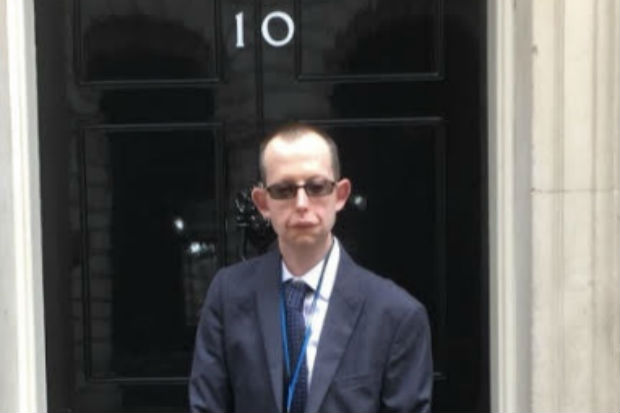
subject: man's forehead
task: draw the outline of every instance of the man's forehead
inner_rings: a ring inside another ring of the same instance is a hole
[[[329,153],[329,146],[325,140],[318,134],[312,131],[308,131],[293,137],[277,135],[269,142],[265,149],[265,153],[273,152],[280,153],[296,152],[300,151],[304,152],[311,151],[320,154],[323,152]]]
[[[270,176],[277,171],[277,175],[300,174],[304,175],[309,173],[323,175],[333,175],[329,145],[322,137],[312,132],[308,132],[302,136],[288,137],[274,137],[265,148],[263,155],[263,162],[266,174]]]

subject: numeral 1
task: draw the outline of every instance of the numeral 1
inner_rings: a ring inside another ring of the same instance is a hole
[[[236,32],[237,36],[236,47],[239,48],[244,48],[245,46],[244,42],[243,25],[243,19],[244,15],[243,12],[240,12],[235,15],[236,23]]]

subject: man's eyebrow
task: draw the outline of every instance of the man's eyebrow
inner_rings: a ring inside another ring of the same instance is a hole
[[[312,180],[321,179],[331,179],[330,177],[318,174],[316,174],[308,177],[304,179],[298,180],[294,178],[290,177],[285,177],[273,183],[290,183],[297,184],[297,182],[307,182]]]

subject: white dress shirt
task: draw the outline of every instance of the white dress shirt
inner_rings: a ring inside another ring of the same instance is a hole
[[[307,295],[304,302],[304,316],[306,324],[311,323],[311,333],[306,352],[306,357],[308,373],[308,386],[310,386],[314,364],[318,348],[320,336],[327,312],[330,297],[332,292],[336,277],[340,254],[339,242],[334,236],[334,244],[326,266],[321,289],[318,294],[315,312],[316,313],[312,314],[312,304],[314,293]],[[325,257],[307,272],[300,276],[294,276],[288,269],[282,260],[282,283],[292,279],[296,282],[304,282],[315,292],[318,286],[322,268]]]

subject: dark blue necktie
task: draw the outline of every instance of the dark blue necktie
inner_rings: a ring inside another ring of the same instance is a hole
[[[288,342],[288,346],[291,363],[291,376],[293,375],[304,339],[306,327],[303,312],[304,300],[309,288],[305,283],[288,281],[285,285],[286,323]],[[308,372],[305,357],[304,355],[295,388],[290,410],[291,413],[303,413],[306,405]],[[288,377],[286,389],[291,377]]]

